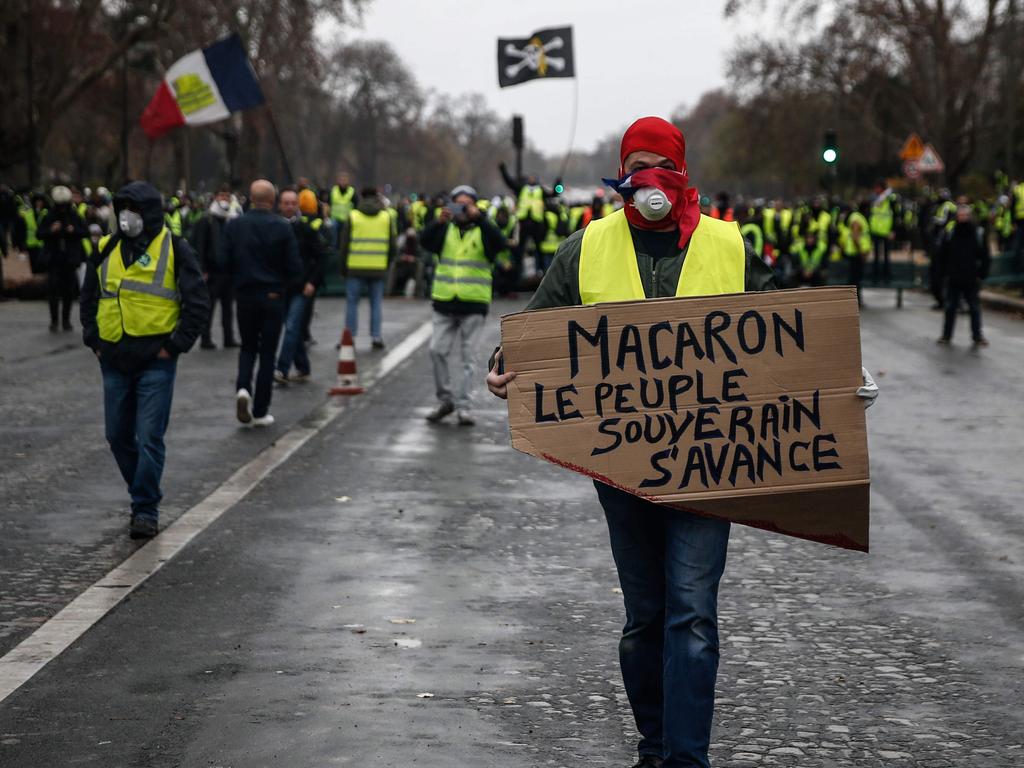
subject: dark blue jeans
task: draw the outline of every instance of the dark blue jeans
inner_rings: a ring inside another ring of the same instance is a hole
[[[641,738],[638,747],[639,754],[664,757],[664,768],[696,767],[707,768],[719,655],[717,612],[718,587],[726,561],[730,523],[664,507],[600,483],[595,483],[608,524],[612,550],[624,598],[626,621],[618,649],[624,685]]]
[[[299,373],[309,375],[311,366],[303,338],[305,328],[306,312],[310,299],[299,293],[290,298],[285,319],[285,328],[282,342],[277,361],[277,370],[287,377],[293,363]]]
[[[162,495],[160,484],[166,456],[164,437],[169,421],[176,370],[176,359],[154,359],[145,369],[130,374],[122,373],[106,363],[101,364],[104,389],[105,433],[114,457],[130,493],[132,514],[157,519]]]

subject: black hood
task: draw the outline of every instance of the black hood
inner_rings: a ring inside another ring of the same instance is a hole
[[[164,225],[163,199],[159,191],[146,181],[136,181],[123,186],[115,195],[113,201],[115,215],[119,215],[120,211],[129,203],[141,212],[143,219],[143,233],[148,241],[157,235]]]

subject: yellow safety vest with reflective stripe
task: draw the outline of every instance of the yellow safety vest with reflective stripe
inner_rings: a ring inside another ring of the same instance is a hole
[[[891,198],[887,196],[881,203],[876,203],[872,205],[870,221],[870,231],[872,235],[883,237],[887,237],[893,230],[894,219]]]
[[[490,304],[492,296],[492,266],[486,257],[480,226],[473,226],[463,234],[455,223],[449,223],[444,242],[436,267],[432,290],[432,300],[437,301],[450,301],[454,300]]]
[[[849,216],[845,223],[840,225],[839,234],[839,244],[844,256],[852,257],[865,255],[871,252],[872,245],[868,222],[861,212],[853,211]],[[853,238],[852,231],[853,222],[860,222],[861,231],[859,242]]]
[[[410,205],[410,210],[413,227],[418,230],[424,228],[426,215],[428,209],[426,203],[421,200],[415,200]]]
[[[24,207],[19,209],[19,213],[25,224],[26,233],[25,238],[25,246],[28,248],[41,248],[43,244],[38,237],[38,227],[48,212],[44,209],[37,213],[33,207]]]
[[[166,225],[170,230],[172,234],[180,237],[182,233],[182,221],[180,211],[174,210],[164,215]]]
[[[177,291],[174,251],[171,232],[165,227],[150,243],[145,252],[126,269],[122,258],[121,241],[117,242],[97,269],[100,292],[97,313],[97,321],[100,339],[116,344],[124,335],[139,337],[169,334],[176,328],[180,314],[180,297]],[[102,253],[110,238],[109,234],[99,240],[98,247]]]
[[[343,193],[338,185],[334,185],[331,190],[331,209],[330,213],[331,217],[337,221],[344,221],[348,220],[353,210],[352,202],[355,192],[354,187],[350,186]]]
[[[552,211],[545,211],[546,228],[546,236],[540,244],[540,252],[544,254],[554,254],[565,238],[558,234],[557,230],[562,218],[564,214],[559,214]]]
[[[352,210],[350,215],[351,235],[347,260],[348,270],[373,271],[385,272],[388,267],[388,253],[393,220],[387,210],[382,210],[372,216],[365,214],[358,210]]]
[[[1024,220],[1024,181],[1015,186],[1014,191],[1015,198],[1014,215],[1015,220],[1020,221]]]
[[[740,227],[741,234],[752,246],[755,252],[759,257],[763,256],[764,250],[764,237],[760,225],[753,221],[749,221]]]
[[[579,267],[580,296],[583,304],[644,299],[645,294],[630,230],[624,211],[620,210],[607,217],[592,221],[584,231],[582,240]],[[717,220],[702,214],[690,240],[680,273],[675,295],[679,297],[736,293],[745,291],[745,245],[736,223]]]
[[[543,221],[544,217],[544,197],[543,188],[538,185],[524,185],[520,191],[517,210],[517,216],[521,221],[529,218],[537,222]]]

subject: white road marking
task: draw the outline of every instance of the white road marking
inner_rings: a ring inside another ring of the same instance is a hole
[[[157,536],[92,585],[27,638],[0,658],[0,703],[71,645],[128,595],[176,555],[195,537],[253,490],[273,471],[347,409],[336,399],[327,402],[244,465],[209,495],[185,513]],[[366,383],[371,384],[380,381],[407,359],[431,336],[432,324],[427,320],[385,355]]]

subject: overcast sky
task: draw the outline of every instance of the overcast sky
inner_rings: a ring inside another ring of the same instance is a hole
[[[565,152],[571,128],[573,80],[536,81],[504,89],[497,88],[497,37],[525,37],[535,29],[573,25],[579,93],[579,118],[575,147],[586,151],[605,135],[648,113],[668,116],[679,104],[694,105],[704,91],[724,85],[725,58],[739,37],[732,21],[723,20],[723,0],[648,0],[640,2],[597,0],[372,0],[361,29],[348,32],[348,39],[382,39],[391,43],[414,73],[421,86],[452,95],[479,91],[500,114],[523,113],[529,139],[545,153]]]

